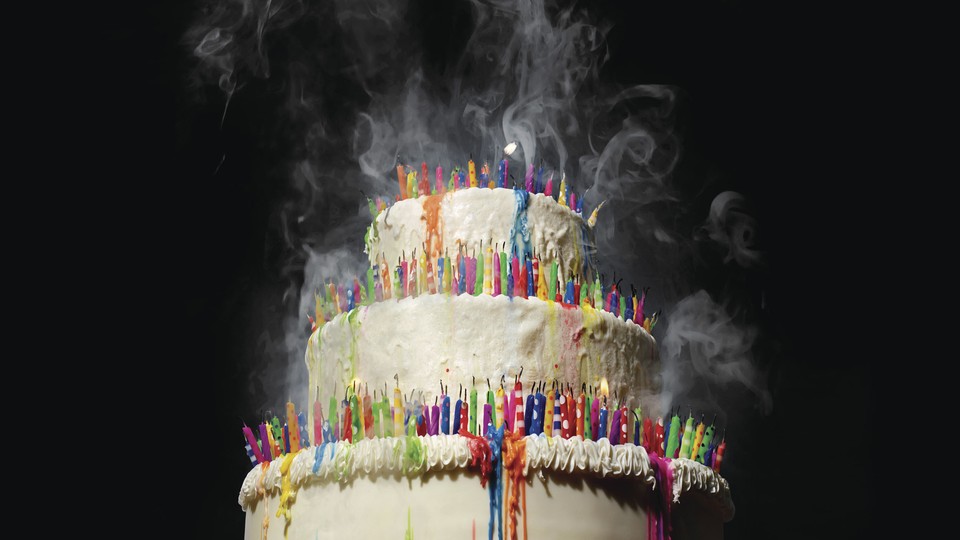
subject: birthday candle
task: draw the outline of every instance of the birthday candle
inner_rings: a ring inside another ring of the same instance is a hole
[[[332,442],[336,442],[339,437],[339,431],[340,421],[337,402],[335,397],[331,396],[329,404],[329,408],[328,412],[329,416],[329,420],[332,427]]]
[[[285,454],[291,454],[290,440],[289,433],[289,425],[285,422],[282,429],[282,436]]]
[[[493,190],[494,186],[494,182],[489,180],[489,166],[485,161],[481,168],[481,172],[479,176],[479,181],[478,185],[481,187],[487,187]]]
[[[437,194],[444,194],[444,187],[442,181],[443,177],[443,173],[442,166],[438,165],[435,170],[436,176],[436,185],[435,189]]]
[[[544,195],[549,196],[547,197],[552,197],[553,185],[553,175],[551,174],[548,179],[544,191]]]
[[[381,402],[376,399],[376,389],[375,391],[371,405],[371,409],[373,420],[373,437],[378,438],[383,437],[381,413],[382,411]]]
[[[576,404],[576,435],[583,439],[585,435],[584,415],[585,413],[585,394],[583,388],[577,399]]]
[[[559,416],[559,422],[560,433],[562,438],[570,438],[570,419],[568,413],[567,400],[567,396],[565,392],[561,391],[558,394],[558,398],[555,402],[555,406],[558,410],[554,412],[555,432],[557,427],[556,423]],[[556,413],[559,411],[559,415]]]
[[[678,458],[685,458],[689,459],[691,455],[691,449],[693,441],[693,437],[695,432],[694,419],[691,412],[685,423],[683,432],[681,445]]]
[[[471,158],[468,162],[469,180],[469,187],[477,187],[478,183],[477,179],[476,168],[475,162]]]
[[[566,194],[565,171],[564,171],[561,178],[558,198],[558,202],[560,206],[566,208],[567,206]]]
[[[415,416],[417,423],[417,433],[420,437],[429,434],[429,426],[432,421],[430,417],[430,407],[427,405],[421,405],[418,400],[415,404],[415,408],[417,412]]]
[[[527,290],[523,297],[528,298],[538,295],[534,289],[536,286],[537,279],[533,271],[533,262],[532,257],[526,257],[525,273],[519,277],[522,280],[526,280]]]
[[[464,402],[461,409],[460,430],[465,430],[469,433],[471,426],[470,420],[472,419],[471,413],[470,402]]]
[[[563,422],[565,415],[566,408],[565,407],[565,396],[558,390],[552,390],[555,395],[553,417],[553,430],[554,436],[563,437],[564,434],[563,429]]]
[[[656,441],[655,432],[651,418],[648,417],[643,419],[643,445],[648,454],[654,454],[654,445]]]
[[[440,413],[440,408],[438,405],[434,404],[431,408],[430,426],[428,432],[431,435],[436,435],[439,433]]]
[[[383,299],[386,300],[391,298],[391,286],[390,271],[385,259],[382,259],[381,268],[381,282],[383,289]]]
[[[466,260],[466,256],[462,253],[458,251],[458,256],[459,262],[458,266],[459,274],[459,278],[458,289],[457,294],[464,294],[466,291],[466,271],[467,265]]]
[[[501,251],[499,255],[500,292],[506,294],[508,268],[507,263],[507,256],[505,252]],[[505,250],[505,244],[504,247]]]
[[[682,422],[679,416],[679,408],[678,412],[671,417],[669,426],[668,437],[666,444],[665,457],[673,459],[677,456],[677,451],[680,445],[680,436],[679,434]]]
[[[504,159],[499,162],[498,166],[497,179],[496,187],[501,188],[505,186],[506,164],[506,159]]]
[[[513,415],[511,406],[512,402],[512,393],[506,390],[501,401],[503,405],[503,419],[506,426],[505,431],[513,432],[513,425],[515,421],[514,414]]]
[[[714,454],[714,461],[712,467],[714,471],[719,473],[721,465],[725,451],[725,437],[723,437],[720,444],[717,448]]]
[[[418,266],[416,254],[416,250],[414,250],[409,268],[409,274],[404,273],[407,283],[405,291],[407,296],[414,298],[418,297],[418,281],[417,277],[418,273]]]
[[[455,166],[451,172],[448,183],[448,191],[455,191],[458,189],[458,185],[457,179],[459,175],[459,167]]]
[[[571,191],[569,195],[570,201],[570,208],[580,215],[583,206],[577,206],[577,198],[575,192]]]
[[[618,315],[621,320],[626,320],[625,315],[626,302],[624,297],[621,293],[619,296],[619,306]]]
[[[579,276],[574,281],[573,286],[574,284],[573,303],[575,305],[579,305],[581,302],[580,296],[581,292],[581,286]]]
[[[314,427],[314,445],[320,445],[323,440],[322,435],[322,425],[323,419],[322,408],[318,399],[315,399],[314,404],[314,417],[313,421]],[[319,398],[319,387],[317,387],[318,393],[317,397]]]
[[[548,298],[551,300],[555,299],[558,276],[558,263],[555,257],[551,264],[550,271],[550,277],[548,285]]]
[[[344,285],[340,284],[338,287],[339,312],[344,312],[348,311],[348,301],[349,303]]]
[[[473,289],[473,295],[475,296],[480,295],[483,291],[483,282],[485,269],[482,243],[481,239],[480,246],[480,250],[481,254],[479,258],[474,257],[473,262],[474,267],[473,281],[470,282]]]
[[[469,408],[470,414],[469,419],[468,430],[475,435],[479,435],[478,431],[477,422],[480,420],[476,417],[479,412],[477,405],[478,399],[476,387],[472,386],[470,393],[470,399]]]
[[[516,283],[515,288],[515,295],[525,299],[528,298],[529,289],[528,288],[528,267],[530,263],[527,259],[520,267],[519,274],[519,279]]]
[[[244,423],[242,430],[244,436],[247,442],[248,454],[251,458],[251,463],[263,463],[267,461],[257,442],[251,429]]]
[[[628,419],[629,413],[627,408],[625,405],[621,405],[620,413],[621,411],[619,427],[620,433],[620,444],[627,444],[629,441],[628,435],[629,417]]]
[[[427,259],[426,263],[427,275],[427,284],[428,290],[430,294],[437,294],[437,289],[436,282],[434,276],[434,268],[433,264],[432,259]]]
[[[267,425],[264,422],[259,425],[260,440],[260,444],[261,450],[265,460],[268,462],[272,460],[270,439],[268,435]]]
[[[310,446],[310,442],[309,433],[306,426],[307,422],[306,415],[302,412],[298,412],[297,417],[299,429],[300,443],[300,448],[307,448]]]
[[[279,425],[276,417],[275,416],[270,425],[270,429],[268,431],[268,442],[271,449],[271,452],[274,458],[278,458],[283,455],[282,438],[282,429]]]
[[[601,400],[601,396],[597,395],[594,399],[591,405],[591,428],[594,441],[599,440],[600,436],[600,426],[599,415]]]
[[[530,192],[534,192],[533,180],[534,170],[534,166],[531,162],[528,167],[527,172],[525,176],[525,187],[526,191]]]
[[[455,404],[454,413],[452,433],[455,434],[459,433],[461,426],[462,411],[463,403],[460,398],[461,392],[458,392],[458,399]]]
[[[574,283],[572,279],[567,281],[565,293],[563,303],[574,305]]]
[[[288,402],[286,405],[287,421],[289,428],[289,432],[290,448],[289,452],[296,453],[299,451],[300,447],[299,440],[300,442],[299,434],[298,421],[293,402]]]
[[[520,292],[520,264],[515,249],[511,261],[511,274],[509,277],[513,278],[512,285],[509,287],[508,292],[511,297],[516,296],[521,296],[524,294]]]
[[[371,397],[367,391],[362,399],[363,421],[363,426],[364,434],[367,439],[372,439],[374,436],[374,420]]]
[[[620,430],[621,416],[622,414],[620,408],[615,408],[613,413],[612,426],[609,435],[610,442],[614,445],[620,444],[620,440],[621,434]]]
[[[603,305],[603,287],[602,285],[599,274],[595,279],[593,286],[594,303],[593,307],[600,310]]]
[[[346,311],[352,311],[355,306],[355,295],[353,289],[347,289],[346,294],[347,300]]]
[[[462,189],[468,187],[467,182],[466,175],[466,171],[460,170],[459,172],[458,179],[459,185]]]
[[[492,282],[491,277],[493,249],[488,246],[487,252],[482,255],[485,257],[483,280],[483,294],[492,294]]]
[[[481,436],[485,436],[490,426],[492,426],[492,421],[491,417],[493,408],[490,403],[484,403],[483,406],[483,411],[481,431]]]
[[[416,198],[418,196],[416,178],[416,171],[410,171],[407,175],[407,187],[408,197],[412,198]]]
[[[584,440],[593,440],[592,418],[588,417],[588,415],[592,416],[592,407],[595,400],[588,393],[585,397],[584,409],[583,411],[584,417],[583,426],[584,432],[583,436]]]
[[[598,440],[607,437],[607,425],[608,413],[605,402],[606,398],[604,398],[604,402],[600,405],[599,415]]]
[[[430,272],[430,280],[432,283],[432,271],[428,272],[428,260],[424,251],[421,251],[419,265],[418,288],[418,294],[426,294],[428,290],[427,280],[427,276]]]
[[[635,418],[634,427],[634,446],[641,446],[641,439],[642,431],[640,421],[641,414],[641,410],[639,407],[635,409],[634,408],[633,413]]]
[[[249,459],[252,465],[256,465],[258,463],[258,459],[251,446],[250,443],[245,441],[244,446]]]
[[[543,161],[541,158],[539,169],[537,173],[536,183],[534,187],[534,191],[539,193],[542,189],[542,177],[544,172]]]
[[[448,256],[443,259],[443,289],[445,293],[449,295],[451,292],[451,283],[452,275],[451,264],[451,260],[449,256]]]
[[[353,428],[352,432],[354,437],[351,441],[355,441],[364,438],[364,424],[362,404],[358,395],[351,391],[350,404],[352,411],[352,416]]]
[[[441,413],[441,418],[440,422],[441,426],[441,430],[443,434],[450,434],[450,397],[446,395],[442,396]]]
[[[492,272],[493,276],[493,288],[492,295],[497,296],[501,294],[502,279],[501,266],[501,260],[498,254],[495,252],[492,256],[493,262],[493,268]]]
[[[542,268],[537,269],[537,261],[535,261],[534,269],[538,276],[537,293],[537,297],[542,300],[547,300],[548,296],[548,288],[546,282],[547,280],[545,275],[547,270]]]
[[[531,392],[526,396],[524,410],[524,424],[527,433],[534,435],[537,434],[535,418],[536,414],[536,408],[535,397],[532,387]]]
[[[693,441],[690,451],[690,459],[695,459],[698,454],[700,445],[701,445],[704,436],[705,428],[706,427],[703,422],[703,415],[701,415],[700,422],[697,424]]]
[[[465,256],[466,261],[465,263],[466,273],[465,282],[467,289],[467,293],[475,296],[480,293],[476,289],[476,283],[477,261],[475,257]]]
[[[665,429],[664,422],[662,417],[658,417],[654,435],[655,439],[653,444],[654,446],[654,452],[661,457],[670,457],[664,455],[664,449]]]
[[[407,184],[404,172],[404,168],[403,165],[398,163],[396,167],[398,181],[400,192],[400,200],[406,199],[408,196]]]
[[[513,428],[515,434],[521,436],[525,436],[524,404],[522,394],[522,385],[518,377],[514,389],[513,398],[515,414],[515,420]]]
[[[697,463],[698,462],[706,465],[706,454],[711,445],[715,431],[715,426],[712,421],[711,424],[706,428],[700,445],[698,450],[695,454]]]
[[[504,391],[502,386],[496,390],[494,405],[495,415],[494,420],[496,424],[496,428],[498,428],[503,424],[504,420],[504,411],[503,407]]]
[[[495,409],[496,400],[495,395],[493,391],[489,386],[489,379],[487,380],[488,386],[488,390],[486,394],[486,404],[490,406],[490,417],[489,422],[492,426],[496,427],[497,420],[496,417],[496,407]],[[484,436],[486,433],[486,429],[485,427]]]
[[[404,406],[402,398],[402,394],[399,387],[395,387],[393,409],[394,407],[393,420],[393,435],[400,438],[404,432]]]

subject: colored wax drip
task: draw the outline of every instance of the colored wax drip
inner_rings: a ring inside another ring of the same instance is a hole
[[[441,214],[440,210],[443,197],[442,195],[432,195],[424,199],[422,204],[423,210],[421,218],[425,223],[426,232],[425,237],[426,254],[433,260],[441,256],[443,251]]]
[[[530,238],[530,233],[527,226],[527,211],[528,195],[525,191],[518,189],[514,189],[515,201],[515,219],[510,231],[510,245],[507,254],[516,253],[518,257],[523,258],[524,255],[531,253]],[[518,279],[519,275],[513,278]]]

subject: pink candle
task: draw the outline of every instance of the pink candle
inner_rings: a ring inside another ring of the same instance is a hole
[[[517,296],[521,293],[518,291],[520,274],[520,267],[519,260],[515,251],[511,261],[511,270],[513,278],[514,288],[508,293],[512,296]]]
[[[445,189],[443,182],[443,171],[442,167],[438,165],[435,172],[436,174],[435,178],[436,188],[436,194],[443,194]]]
[[[408,274],[409,266],[408,262],[403,258],[400,263],[401,271],[401,280],[402,297],[400,298],[405,298],[409,296],[408,283]]]
[[[314,427],[314,444],[318,446],[323,441],[322,432],[322,409],[318,400],[315,400],[314,405],[314,417],[313,421]]]
[[[492,271],[493,283],[493,291],[492,295],[497,296],[501,294],[501,281],[500,262],[500,258],[495,252],[493,258],[493,267]]]
[[[242,429],[245,438],[253,451],[256,458],[259,463],[263,463],[267,461],[264,456],[257,441],[254,436],[252,430],[245,423]]]

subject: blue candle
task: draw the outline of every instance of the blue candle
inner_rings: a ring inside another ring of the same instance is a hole
[[[462,399],[457,399],[454,410],[453,426],[452,433],[457,434],[460,430],[461,419]]]
[[[450,397],[445,395],[442,400],[441,413],[441,430],[443,434],[450,434]]]
[[[536,285],[534,277],[533,270],[532,258],[526,258],[527,280],[528,278],[527,287],[527,297],[535,297],[535,287]]]
[[[444,257],[439,257],[437,265],[437,291],[442,293],[443,291],[444,261]]]
[[[282,432],[282,436],[284,448],[284,452],[288,455],[290,451],[289,432],[288,425],[284,423]]]
[[[544,433],[545,422],[546,404],[546,395],[541,391],[537,393],[537,399],[539,403],[537,411],[538,411],[538,419],[537,423],[538,429],[537,434],[541,434]],[[541,389],[542,391],[542,384]]]
[[[639,418],[634,411],[635,420],[634,429],[634,446],[640,446],[640,442],[641,426]]]
[[[607,436],[607,422],[608,412],[606,406],[602,405],[599,412],[599,418],[598,431],[597,438],[598,440]]]
[[[297,415],[300,432],[300,442],[301,448],[305,448],[310,446],[311,444],[308,431],[306,427],[307,421],[305,414],[301,411]]]
[[[458,286],[458,294],[463,294],[466,290],[466,257],[462,256],[461,255],[459,265],[459,272],[460,274]]]
[[[564,303],[569,304],[574,304],[574,285],[573,280],[567,281],[565,293],[564,298]]]
[[[544,172],[543,163],[541,159],[539,170],[538,168],[536,182],[534,188],[535,193],[539,193],[542,192],[543,186],[542,181],[542,177]]]
[[[562,432],[561,411],[560,398],[560,394],[559,390],[553,390],[555,393],[554,407],[553,422],[553,435],[559,437]]]
[[[535,434],[533,420],[535,407],[534,402],[534,396],[532,392],[526,396],[524,412],[524,424],[529,434]]]
[[[501,188],[505,187],[506,163],[506,159],[504,159],[499,162],[498,167],[498,177],[496,186]]]

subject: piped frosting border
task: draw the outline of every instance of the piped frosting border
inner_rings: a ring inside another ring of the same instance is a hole
[[[390,475],[420,476],[431,472],[468,468],[473,460],[467,438],[457,435],[415,436],[419,443],[415,459],[411,459],[407,438],[364,439],[352,444],[344,442],[329,443],[304,449],[294,456],[289,467],[289,485],[294,491],[312,482],[344,482],[359,476]],[[613,445],[606,438],[594,441],[574,437],[566,439],[541,435],[525,437],[526,458],[523,473],[526,477],[533,471],[547,471],[603,477],[636,477],[653,489],[657,486],[655,475],[645,448],[631,444]],[[732,520],[735,510],[727,481],[712,469],[688,459],[673,459],[669,465],[673,475],[673,502],[678,503],[682,493],[696,491],[712,497],[719,505],[724,521]],[[244,511],[260,497],[282,490],[282,460],[275,460],[267,464],[256,466],[248,472],[241,487],[238,502]]]

